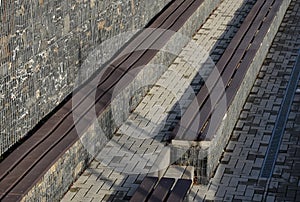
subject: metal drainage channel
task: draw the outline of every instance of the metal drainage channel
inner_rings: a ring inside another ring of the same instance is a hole
[[[300,49],[299,51],[297,60],[292,72],[283,101],[280,108],[279,114],[276,121],[275,126],[272,132],[271,140],[269,146],[267,150],[267,153],[263,163],[263,166],[260,178],[271,178],[272,174],[274,170],[275,164],[278,154],[287,122],[288,118],[294,98],[299,79],[300,79]]]

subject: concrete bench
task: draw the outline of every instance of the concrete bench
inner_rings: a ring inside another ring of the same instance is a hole
[[[266,55],[270,44],[274,38],[286,10],[291,1],[286,1],[265,0],[263,1],[257,1],[256,3],[245,19],[241,26],[203,86],[182,117],[180,122],[172,132],[172,144],[174,151],[171,158],[172,162],[176,160],[181,165],[189,164],[187,162],[193,162],[196,170],[196,176],[198,183],[206,183],[213,174],[223,150],[225,147],[244,104]],[[187,150],[194,150],[194,152],[187,152]],[[191,155],[181,155],[187,153]]]

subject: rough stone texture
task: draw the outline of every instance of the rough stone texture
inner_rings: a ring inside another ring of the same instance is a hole
[[[0,156],[23,137],[44,117],[60,103],[76,87],[76,77],[85,80],[100,66],[91,66],[83,71],[80,66],[95,47],[105,41],[123,32],[141,28],[145,26],[170,0],[155,1],[127,0],[115,1],[117,0],[101,1],[90,0],[84,1],[66,0],[62,1],[42,0],[37,1],[29,0],[22,1],[6,0],[0,2],[0,45],[0,133],[1,137]],[[121,44],[110,44],[108,55],[112,55]]]

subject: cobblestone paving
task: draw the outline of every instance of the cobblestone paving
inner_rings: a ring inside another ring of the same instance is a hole
[[[147,173],[151,171],[156,164],[158,155],[165,153],[162,149],[166,149],[164,140],[167,139],[169,129],[177,122],[178,118],[188,105],[192,98],[192,93],[185,93],[190,87],[194,92],[200,88],[201,78],[196,74],[198,70],[204,79],[208,74],[210,69],[198,69],[205,60],[198,59],[208,57],[207,51],[215,63],[221,55],[238,29],[241,23],[255,2],[254,0],[237,0],[233,3],[229,0],[224,0],[219,7],[195,35],[192,40],[151,90],[133,112],[126,122],[121,126],[118,132],[114,135],[112,139],[88,168],[73,185],[65,196],[61,201],[97,201],[101,200],[108,201],[128,200]],[[161,156],[160,161],[164,162],[168,156]],[[180,97],[180,106],[174,106]]]
[[[294,0],[290,5],[283,21],[255,83],[245,105],[229,142],[224,152],[214,177],[210,181],[208,186],[193,186],[192,190],[189,196],[190,201],[207,201],[211,200],[240,201],[300,201],[300,173],[298,169],[300,168],[300,141],[299,137],[300,131],[300,84],[296,93],[285,131],[276,162],[274,172],[271,179],[267,180],[259,177],[264,159],[281,103],[283,99],[289,78],[299,52],[300,44],[300,0]]]

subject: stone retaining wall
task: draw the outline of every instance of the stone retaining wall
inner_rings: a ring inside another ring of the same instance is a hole
[[[81,65],[94,48],[104,41],[124,32],[142,28],[171,0],[108,0],[102,1],[90,0],[78,1],[72,0],[68,1],[46,0],[26,0],[22,1],[2,0],[0,4],[0,117],[0,156],[21,139],[44,117],[50,112],[68,95],[74,90],[76,78],[80,71],[86,74],[80,76],[83,81],[94,73],[97,67],[93,66],[81,71]],[[111,53],[118,51],[111,49]]]

